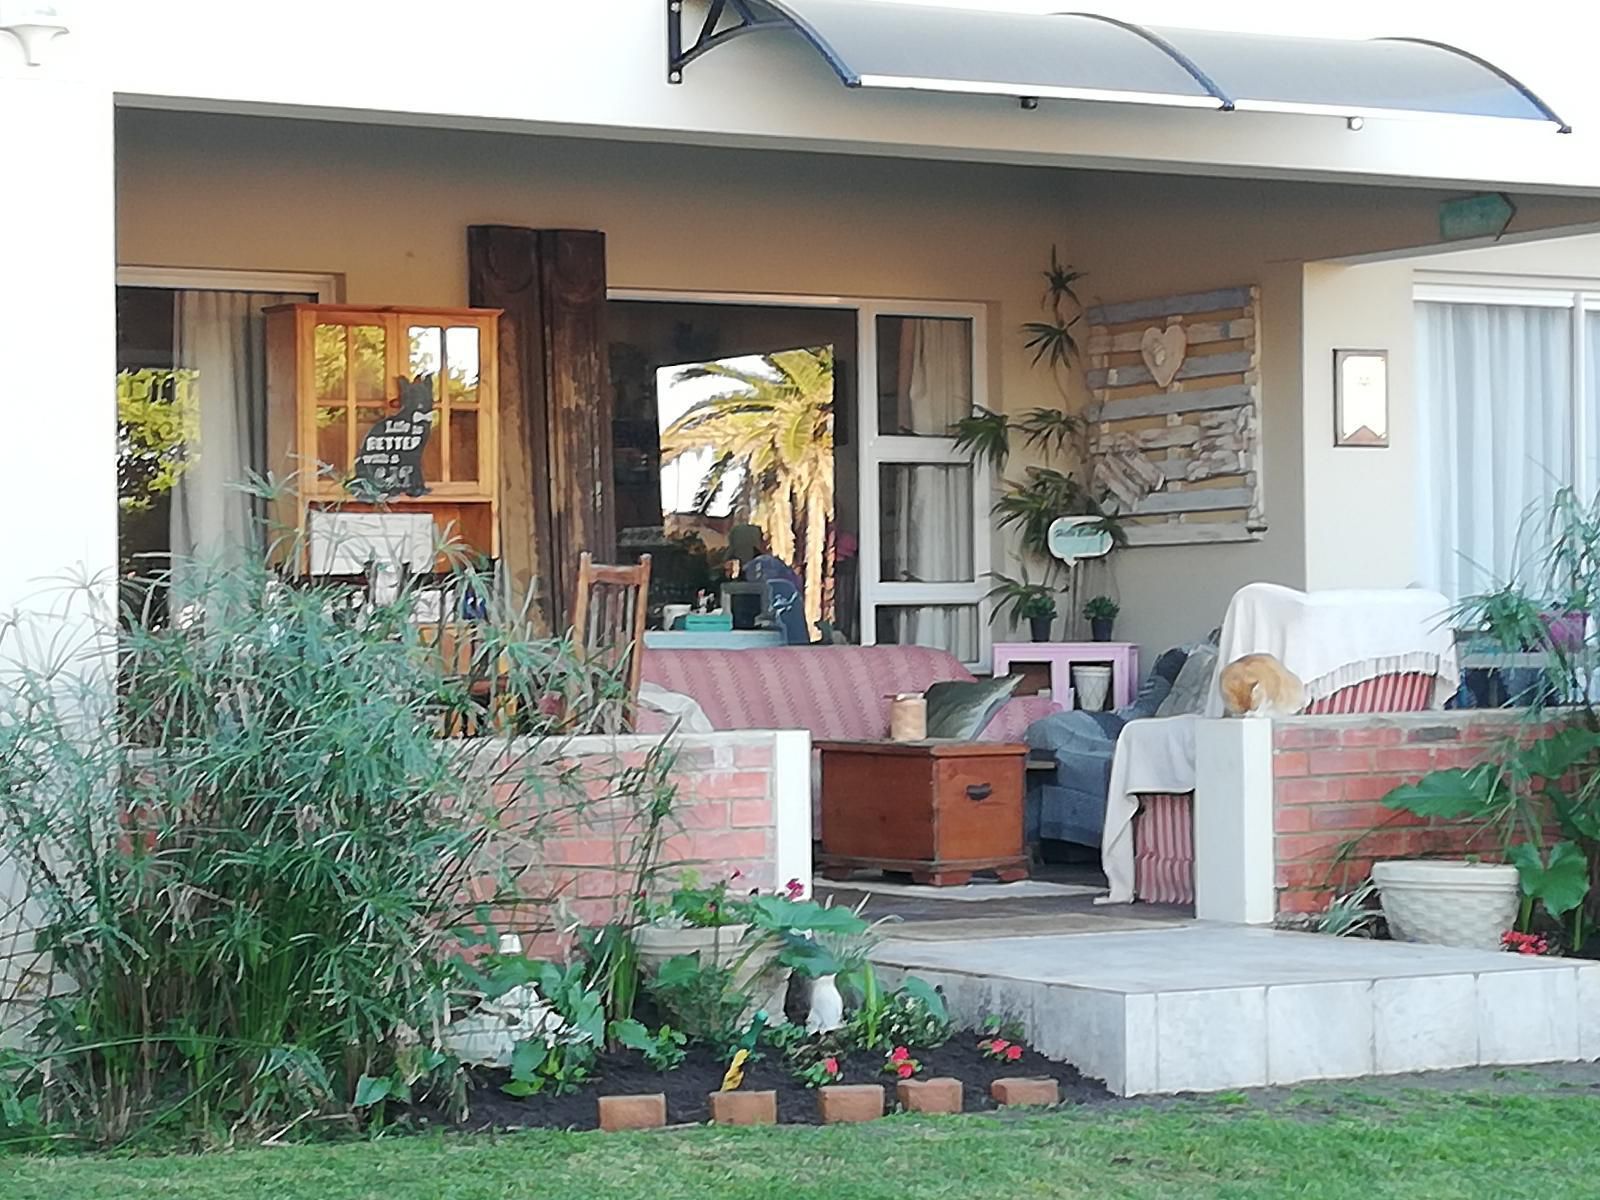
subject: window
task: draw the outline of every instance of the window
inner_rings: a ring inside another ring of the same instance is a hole
[[[1557,489],[1569,486],[1589,498],[1600,488],[1600,378],[1600,291],[1421,287],[1417,291],[1418,541],[1421,581],[1453,598],[1490,589],[1527,571],[1540,556],[1539,523]]]

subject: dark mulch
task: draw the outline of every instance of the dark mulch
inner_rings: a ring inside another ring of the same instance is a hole
[[[704,1048],[693,1048],[682,1066],[663,1075],[632,1054],[603,1054],[595,1076],[572,1094],[513,1098],[498,1090],[505,1073],[480,1072],[470,1093],[470,1116],[463,1127],[475,1130],[543,1127],[590,1129],[596,1126],[598,1096],[664,1092],[670,1124],[701,1123],[709,1119],[707,1095],[720,1086],[727,1064]],[[948,1076],[962,1079],[966,1112],[994,1110],[988,1087],[994,1079],[1008,1076],[1053,1077],[1059,1082],[1063,1104],[1097,1103],[1115,1099],[1100,1081],[1087,1079],[1070,1065],[1051,1060],[1029,1050],[1016,1062],[1001,1063],[984,1057],[976,1047],[978,1034],[958,1033],[939,1049],[915,1051],[914,1056],[922,1065],[918,1078]],[[780,1123],[817,1123],[816,1093],[794,1078],[780,1052],[764,1049],[764,1057],[745,1066],[744,1090],[776,1090]],[[881,1071],[883,1055],[854,1052],[840,1056],[841,1083],[884,1083],[892,1111],[895,1077]]]

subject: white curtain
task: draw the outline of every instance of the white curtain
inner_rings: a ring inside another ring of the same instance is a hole
[[[882,578],[889,581],[969,582],[975,578],[973,474],[969,465],[886,465],[881,485],[884,524]],[[949,425],[972,410],[972,351],[970,323],[964,320],[907,318],[902,323],[897,393],[901,429],[948,436]],[[968,606],[942,605],[892,609],[894,642],[946,648],[964,661],[975,661],[978,654],[976,610]]]
[[[197,558],[213,559],[239,550],[260,551],[262,542],[255,500],[239,488],[248,470],[264,472],[266,432],[264,307],[310,297],[258,292],[203,290],[181,290],[174,293],[174,363],[198,371],[199,436],[186,452],[188,465],[173,490],[171,512],[171,549],[175,561]]]
[[[1571,311],[1562,308],[1421,302],[1417,306],[1418,360],[1417,376],[1419,469],[1417,522],[1421,581],[1454,599],[1492,588],[1530,570],[1539,555],[1538,525],[1555,491],[1573,477]]]

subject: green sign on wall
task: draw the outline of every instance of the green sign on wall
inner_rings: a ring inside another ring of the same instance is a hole
[[[1485,193],[1441,202],[1439,208],[1439,227],[1441,239],[1447,241],[1491,237],[1497,239],[1502,236],[1516,214],[1516,207],[1509,197],[1501,193]]]

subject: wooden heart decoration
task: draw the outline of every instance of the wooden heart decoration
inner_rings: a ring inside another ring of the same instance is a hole
[[[1143,361],[1157,385],[1164,389],[1171,385],[1186,356],[1187,348],[1187,336],[1184,328],[1180,323],[1167,326],[1164,330],[1153,327],[1145,329],[1141,338],[1140,351]]]

